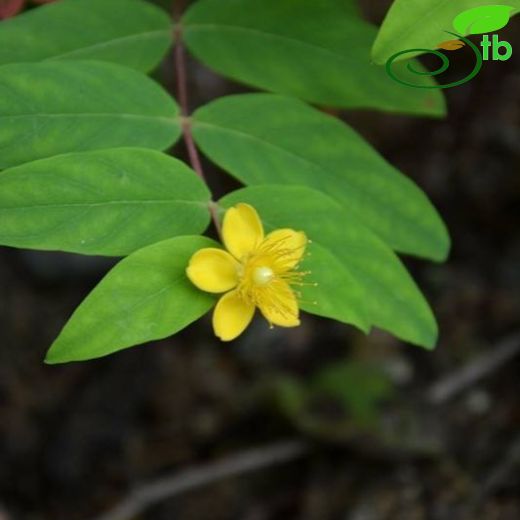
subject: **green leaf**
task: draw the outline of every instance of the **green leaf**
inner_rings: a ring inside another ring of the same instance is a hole
[[[210,194],[203,182],[182,162],[156,151],[130,148],[77,153],[52,157],[13,168],[0,173],[0,245],[101,255],[126,255],[142,247],[178,235],[202,233],[209,223],[208,203]]]
[[[356,217],[373,230],[395,250],[439,260],[446,258],[449,247],[449,238],[443,223],[424,193],[410,180],[390,165],[370,146],[348,126],[339,120],[324,114],[296,100],[270,94],[250,94],[222,98],[197,110],[193,117],[193,135],[204,153],[219,165],[246,184],[271,184],[306,185],[328,194],[339,202],[349,216]]]
[[[407,0],[395,0],[390,8],[382,25],[372,49],[372,59],[379,64],[384,64],[391,57],[398,52],[409,49],[435,49],[438,44],[448,39],[454,38],[445,31],[452,31],[452,25],[457,16],[469,9],[490,5],[490,0],[460,0],[456,1],[436,0],[424,0],[411,2]],[[520,0],[492,0],[492,4],[503,6],[511,6],[515,12],[520,11]],[[458,23],[456,29],[461,31],[462,37],[470,33],[469,23],[464,30]],[[419,51],[407,53],[401,57],[408,58],[418,55]],[[407,92],[412,89],[406,89]]]
[[[154,68],[162,59],[170,46],[172,33],[170,20],[165,12],[146,2],[134,0],[64,0],[32,10],[0,24],[0,64],[62,59],[92,59],[113,62],[146,72]]]
[[[497,31],[507,25],[509,21],[513,7],[509,5],[487,5],[470,9],[463,12],[456,17],[453,22],[453,26],[458,33],[462,34],[482,34]]]
[[[125,146],[134,146],[164,150],[176,141],[180,134],[177,105],[161,87],[145,76],[128,68],[99,62],[49,62],[34,64],[13,64],[0,66],[0,169],[62,153]]]
[[[368,332],[373,324],[370,310],[366,304],[367,294],[365,287],[358,280],[355,273],[348,264],[343,263],[337,253],[314,240],[307,248],[308,256],[302,264],[302,270],[309,271],[308,280],[309,285],[298,288],[302,295],[300,308],[315,315],[334,319],[355,326],[364,332]],[[240,201],[239,197],[242,197],[242,190],[222,200],[223,204],[228,205]],[[250,195],[255,200],[251,203],[256,206],[257,197],[263,197],[263,191],[253,193],[244,193],[246,203]],[[272,229],[289,226],[276,225],[270,221],[266,221],[267,227]],[[273,196],[273,189],[267,186],[258,189],[268,188],[267,196]],[[304,225],[300,224],[294,228],[307,231]],[[292,189],[283,187],[281,204],[283,202],[284,190]],[[254,190],[254,188],[246,188],[246,190]]]
[[[437,326],[429,306],[413,281],[395,254],[363,224],[345,211],[331,198],[310,188],[265,185],[246,188],[233,192],[219,201],[226,208],[240,202],[249,203],[256,208],[268,230],[286,227],[304,231],[313,242],[309,247],[311,253],[302,264],[302,270],[311,270],[309,281],[319,283],[317,287],[305,287],[303,293],[303,301],[310,302],[316,300],[318,304],[304,303],[301,307],[308,312],[352,323],[352,312],[368,317],[369,323],[388,331],[399,338],[427,348],[434,348],[437,336]]]
[[[183,236],[160,242],[139,250],[121,261],[106,275],[76,310],[49,351],[45,361],[50,364],[84,360],[100,357],[139,344],[168,337],[182,329],[206,313],[214,303],[215,297],[196,289],[184,274],[191,255],[202,247],[215,247],[215,241],[199,236]]]
[[[184,38],[189,49],[197,58],[221,74],[253,86],[320,104],[348,108],[375,108],[388,111],[436,116],[443,115],[445,110],[442,94],[438,90],[405,89],[390,78],[384,70],[370,64],[370,50],[377,33],[376,28],[361,19],[352,6],[352,1],[334,0],[318,3],[314,0],[226,0],[201,0],[192,5],[182,21]],[[421,76],[421,85],[435,85],[431,78]]]

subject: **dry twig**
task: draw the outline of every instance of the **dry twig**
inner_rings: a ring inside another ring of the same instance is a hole
[[[308,452],[309,448],[307,444],[299,440],[290,440],[272,444],[267,446],[251,449],[228,457],[216,462],[203,466],[191,468],[168,477],[161,478],[136,488],[125,498],[111,510],[92,520],[130,520],[141,512],[154,504],[182,493],[220,480],[300,458]]]
[[[443,404],[455,396],[489,375],[498,369],[520,352],[520,332],[506,338],[488,351],[454,373],[438,381],[431,386],[427,394],[429,400],[432,404],[437,405]]]

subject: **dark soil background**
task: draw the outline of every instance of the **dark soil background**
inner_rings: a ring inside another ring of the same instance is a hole
[[[516,520],[520,518],[520,335],[520,20],[517,16],[500,35],[514,46],[513,57],[507,62],[488,62],[478,77],[466,85],[446,92],[450,112],[446,120],[431,120],[360,111],[338,113],[367,138],[388,160],[410,176],[427,192],[447,222],[453,241],[452,253],[445,265],[405,259],[437,314],[441,332],[438,348],[430,353],[398,341],[379,331],[366,337],[347,326],[306,316],[300,329],[271,331],[260,320],[232,345],[215,341],[207,317],[171,339],[135,348],[96,361],[48,367],[42,363],[45,352],[75,307],[111,266],[113,260],[0,248],[0,520],[88,520],[111,508],[141,484],[218,461],[240,461],[244,450],[259,448],[269,454],[270,446],[285,441],[298,448],[299,456],[233,477],[224,477],[160,501],[131,518],[147,520],[268,520],[275,519],[336,520]],[[193,107],[242,88],[189,61],[190,94]],[[206,164],[217,195],[237,185],[224,174]],[[379,23],[390,1],[363,3],[367,18]],[[171,58],[157,74],[172,88]],[[173,151],[185,158],[182,144]],[[465,369],[475,376],[465,380]]]

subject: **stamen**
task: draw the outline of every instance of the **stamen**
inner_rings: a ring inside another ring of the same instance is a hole
[[[239,273],[240,281],[238,288],[239,293],[244,300],[264,310],[266,314],[275,314],[288,320],[298,318],[298,310],[294,303],[294,298],[302,303],[302,294],[297,288],[316,285],[315,283],[303,281],[305,277],[310,274],[310,271],[300,271],[298,261],[302,256],[308,242],[306,239],[303,243],[293,244],[292,235],[287,235],[264,241],[246,258],[241,261],[242,267]]]

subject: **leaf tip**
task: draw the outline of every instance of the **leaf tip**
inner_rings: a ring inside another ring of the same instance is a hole
[[[445,262],[448,258],[451,252],[452,243],[451,238],[447,229],[443,225],[444,229],[442,235],[439,237],[438,244],[430,258],[432,260],[440,263]]]
[[[47,352],[43,361],[47,365],[53,365],[65,363],[73,361],[77,361],[78,359],[66,354],[68,349],[63,349],[62,343],[59,336],[52,344],[49,348]]]
[[[47,352],[43,361],[45,365],[53,365],[58,364],[64,362],[59,354],[57,355],[55,351],[54,345],[52,346],[51,346]]]
[[[424,342],[425,343],[419,346],[421,346],[426,350],[428,351],[432,351],[436,349],[438,341],[438,335],[436,332],[430,339]]]

